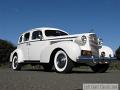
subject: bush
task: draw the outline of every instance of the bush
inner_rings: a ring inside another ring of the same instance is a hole
[[[16,46],[14,45],[10,42],[9,41],[0,39],[0,64],[2,64],[8,62],[9,62],[10,55],[12,51],[16,49]]]
[[[110,65],[110,68],[108,69],[113,70],[120,70],[120,61],[114,61],[116,62],[112,62]]]

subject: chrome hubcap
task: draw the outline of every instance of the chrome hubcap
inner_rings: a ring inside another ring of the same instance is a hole
[[[57,62],[56,62],[58,67],[61,68],[63,68],[65,66],[66,62],[66,56],[63,54],[59,54],[57,58]]]

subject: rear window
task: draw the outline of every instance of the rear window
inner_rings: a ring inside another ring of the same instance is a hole
[[[30,33],[26,33],[24,36],[24,41],[28,41],[29,39]]]

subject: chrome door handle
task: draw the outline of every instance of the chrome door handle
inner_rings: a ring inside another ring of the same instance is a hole
[[[25,43],[28,45],[31,45],[30,42]]]

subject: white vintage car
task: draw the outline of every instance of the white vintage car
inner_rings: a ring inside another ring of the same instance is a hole
[[[108,59],[101,58],[99,55],[99,50],[98,39],[95,33],[86,33],[80,34],[70,35],[66,32],[62,30],[55,28],[44,27],[42,28],[36,28],[26,32],[21,35],[19,39],[17,49],[12,52],[10,57],[10,61],[12,64],[12,68],[15,70],[21,70],[21,67],[26,64],[41,64],[46,71],[50,71],[54,65],[55,71],[63,73],[70,72],[74,66],[81,65],[85,65],[90,66],[93,71],[96,72],[104,72],[108,69],[109,65],[109,58],[111,57],[107,57]]]

